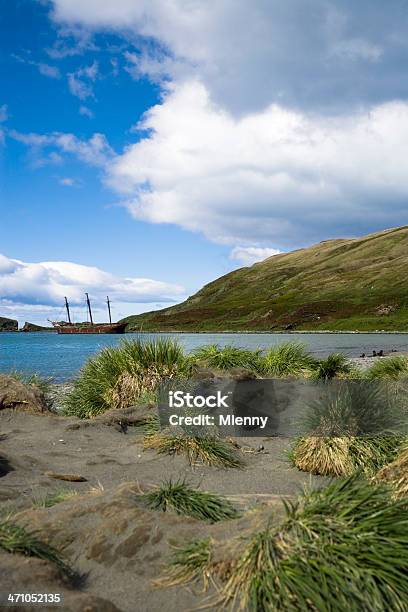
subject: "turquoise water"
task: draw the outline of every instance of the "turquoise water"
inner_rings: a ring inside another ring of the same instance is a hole
[[[50,333],[0,333],[0,371],[6,372],[15,369],[29,373],[37,372],[45,376],[51,376],[57,381],[73,378],[86,360],[102,348],[108,346],[116,346],[124,339],[121,335],[61,335]],[[322,357],[338,350],[351,357],[358,356],[363,352],[370,355],[373,349],[378,350],[408,350],[408,334],[402,334],[288,334],[187,334],[156,334],[177,337],[187,351],[204,344],[215,343],[222,345],[229,344],[253,349],[258,348],[264,349],[288,340],[295,340],[303,342],[311,352]],[[126,334],[126,339],[136,338],[138,334]]]

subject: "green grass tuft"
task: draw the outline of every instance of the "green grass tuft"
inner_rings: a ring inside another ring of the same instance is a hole
[[[331,380],[337,377],[345,377],[354,374],[357,378],[358,370],[350,362],[345,355],[338,353],[334,353],[323,359],[318,361],[312,375],[313,378],[317,380]]]
[[[316,369],[317,363],[314,357],[308,352],[303,344],[296,342],[288,342],[270,348],[267,352],[262,361],[262,370],[265,375],[276,377],[301,376],[310,375],[312,371]]]
[[[49,508],[59,503],[63,502],[76,496],[78,493],[77,491],[70,489],[62,488],[47,494],[41,498],[34,500],[34,506],[41,508]]]
[[[74,577],[75,573],[68,563],[64,560],[61,554],[52,547],[39,539],[37,532],[29,530],[27,528],[17,524],[9,519],[0,519],[0,549],[12,554],[21,554],[30,557],[36,557],[50,562],[54,564],[70,579]]]
[[[212,344],[196,348],[192,354],[192,359],[198,362],[204,363],[207,367],[222,370],[226,370],[234,368],[244,368],[255,372],[259,372],[261,368],[261,350],[250,350],[230,345],[222,346],[216,344]]]
[[[382,467],[394,460],[401,447],[403,436],[345,437],[335,437],[311,436],[298,439],[290,453],[290,457],[294,465],[302,471],[325,476],[348,476],[358,471],[362,471],[366,476],[371,477]]]
[[[408,525],[406,504],[392,498],[388,488],[361,482],[355,476],[343,481],[336,481],[325,488],[305,494],[295,503],[286,505],[286,519],[277,527],[268,526],[252,535],[222,592],[224,605],[239,601],[242,608],[256,611],[265,610],[292,611],[307,610],[330,610],[334,612],[370,610],[405,610],[408,596],[408,582],[406,578],[408,570]]]
[[[206,590],[208,586],[208,580],[210,567],[212,543],[211,538],[197,540],[180,547],[176,547],[174,552],[169,561],[167,570],[161,578],[155,582],[156,586],[169,587],[188,583],[201,579]]]
[[[408,439],[405,439],[400,451],[393,461],[384,466],[378,473],[375,478],[379,481],[385,481],[392,485],[396,496],[401,497],[408,497]]]
[[[141,398],[150,399],[154,396],[157,386],[162,380],[187,375],[191,368],[191,364],[178,342],[170,338],[161,337],[154,339],[138,339],[130,341],[124,341],[119,347],[103,349],[100,353],[90,359],[81,370],[72,390],[65,399],[64,414],[84,418],[90,418],[111,409],[128,407],[140,403]]]
[[[402,432],[407,425],[407,417],[403,403],[403,398],[397,395],[393,387],[380,381],[350,380],[348,381],[336,381],[330,384],[319,386],[319,397],[310,401],[306,406],[306,414],[303,419],[304,425],[304,431],[314,435],[320,435],[328,437],[343,436],[366,436],[394,434]]]
[[[146,437],[152,436],[160,431],[160,423],[159,419],[157,415],[148,416],[142,420],[137,422],[133,424],[133,427],[137,428],[138,431]]]
[[[212,579],[218,588],[219,597],[213,603],[215,608],[258,612],[275,611],[279,612],[322,611],[341,612],[380,611],[391,610],[405,612],[408,598],[408,525],[406,500],[395,499],[388,487],[362,481],[355,475],[345,480],[336,480],[324,488],[304,493],[294,502],[285,502],[285,517],[277,524],[270,519],[266,524],[256,528],[227,551],[224,543],[220,559],[215,560],[215,543],[211,540],[197,540],[176,550],[169,562],[168,569],[161,583],[162,587],[183,584],[201,579],[206,589]]]
[[[401,356],[392,356],[377,360],[369,369],[366,374],[367,379],[397,380],[402,377],[408,377],[408,358]]]
[[[304,430],[310,434],[297,439],[291,453],[291,458],[295,466],[300,470],[322,475],[347,476],[358,470],[362,470],[367,475],[372,475],[385,464],[393,460],[403,441],[404,419],[406,420],[402,406],[394,392],[381,382],[354,380],[336,382],[336,384],[322,385],[319,399],[309,403],[304,421]]]
[[[215,437],[194,437],[181,434],[176,435],[160,431],[151,435],[147,435],[144,439],[144,448],[156,450],[159,454],[180,454],[186,456],[191,465],[198,463],[225,468],[243,468],[245,464],[231,445]]]
[[[173,482],[169,480],[160,487],[148,493],[144,494],[144,498],[151,509],[165,511],[172,507],[179,514],[189,516],[200,520],[214,522],[238,518],[240,514],[238,511],[229,501],[222,497],[212,493],[200,491],[190,487],[183,481],[179,481]]]

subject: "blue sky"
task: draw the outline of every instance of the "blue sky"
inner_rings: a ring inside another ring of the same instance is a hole
[[[361,0],[356,7],[352,1],[307,0],[201,1],[126,0],[104,3],[93,0],[1,0],[1,57],[0,132],[1,138],[0,315],[41,322],[59,315],[62,299],[66,293],[81,317],[82,293],[88,289],[98,310],[109,292],[118,317],[175,303],[199,289],[203,284],[235,268],[330,237],[352,236],[407,223],[408,157],[407,2],[399,0]]]
[[[123,53],[130,45],[115,35],[95,36],[97,49],[55,59],[46,52],[58,44],[59,39],[56,25],[49,20],[49,6],[28,0],[14,3],[5,2],[1,28],[2,44],[1,79],[4,84],[2,104],[7,104],[7,141],[2,150],[1,213],[1,254],[24,262],[65,261],[97,267],[123,277],[146,277],[172,284],[181,284],[185,289],[181,296],[197,290],[202,284],[235,266],[228,258],[228,248],[211,244],[202,237],[177,227],[152,224],[131,219],[126,210],[119,206],[117,195],[101,183],[102,170],[91,167],[70,156],[52,161],[44,161],[41,154],[12,137],[13,129],[21,134],[62,132],[74,134],[85,141],[96,132],[103,133],[114,150],[118,152],[138,138],[131,130],[147,109],[160,101],[160,87],[145,78],[134,80],[124,69]],[[98,77],[92,84],[92,95],[82,100],[70,92],[66,75],[89,65],[98,61]],[[28,296],[28,308],[19,308],[21,296],[14,296],[5,309],[10,316],[44,320],[42,312],[30,312],[33,296]],[[157,307],[156,302],[140,303],[121,303],[118,316]],[[43,75],[38,67],[42,64],[59,72],[58,77]],[[81,106],[88,108],[93,117],[80,113]],[[116,71],[112,62],[123,63]],[[170,294],[169,299],[180,300],[179,296]],[[77,42],[68,37],[67,46]]]

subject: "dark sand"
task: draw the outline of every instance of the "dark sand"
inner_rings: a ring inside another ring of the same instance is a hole
[[[173,544],[211,535],[218,540],[242,535],[255,515],[252,511],[239,520],[212,525],[167,513],[151,512],[134,502],[140,488],[144,490],[169,478],[185,478],[195,486],[231,497],[240,508],[281,513],[280,496],[295,496],[306,485],[321,484],[325,479],[302,473],[291,467],[286,455],[291,443],[286,439],[237,438],[246,467],[242,470],[198,466],[191,468],[184,457],[158,455],[152,450],[143,451],[142,436],[136,427],[129,427],[125,435],[116,426],[93,423],[85,427],[81,421],[52,414],[43,416],[4,410],[0,414],[0,475],[0,510],[19,511],[18,521],[39,529],[47,541],[62,549],[76,569],[89,575],[82,589],[85,596],[100,596],[124,612],[171,610],[187,610],[202,603],[204,596],[183,587],[160,589],[152,588],[151,581],[159,575]],[[47,509],[33,508],[33,501],[61,488],[77,490],[81,495]],[[0,591],[13,586],[13,576],[4,572],[17,557],[3,554],[0,558],[0,584]],[[86,477],[86,482],[63,482],[45,475],[49,472],[68,473]],[[67,602],[62,609],[78,611],[86,608],[74,598],[72,604]],[[99,602],[88,608],[96,611],[112,609]],[[27,577],[21,580],[27,591],[36,590]],[[260,444],[264,445],[265,451],[256,452]],[[13,573],[15,579],[24,568]],[[37,562],[29,559],[34,569]]]

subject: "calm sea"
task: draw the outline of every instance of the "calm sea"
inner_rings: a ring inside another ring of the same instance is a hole
[[[28,373],[37,372],[45,376],[50,376],[59,381],[73,378],[87,359],[104,347],[118,345],[125,337],[118,335],[61,335],[50,333],[0,333],[0,371],[5,372],[17,369]],[[269,347],[289,340],[302,342],[315,355],[323,357],[333,352],[339,351],[351,357],[358,356],[362,353],[371,354],[373,350],[408,350],[408,334],[298,334],[201,334],[187,333],[185,334],[152,334],[148,336],[160,335],[176,337],[187,351],[206,344],[215,343],[222,345],[231,344],[252,349],[259,348],[265,349]],[[126,334],[126,339],[136,338],[138,334]]]

